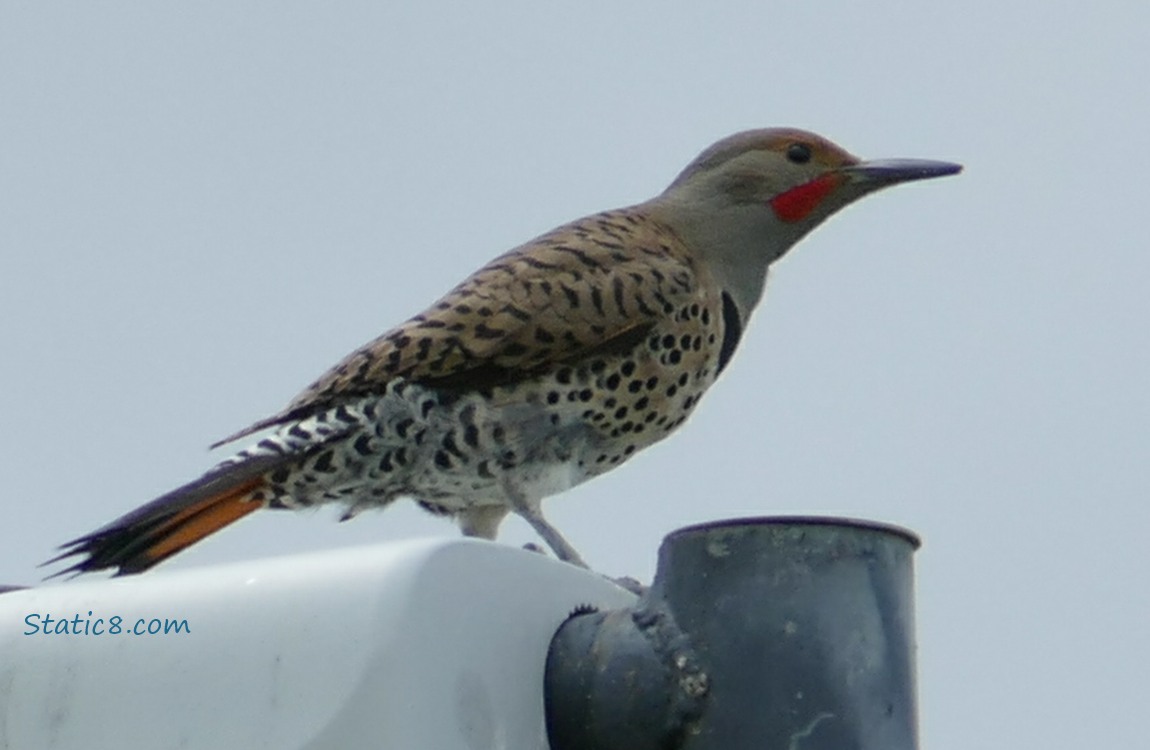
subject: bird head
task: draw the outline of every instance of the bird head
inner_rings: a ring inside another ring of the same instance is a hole
[[[895,184],[955,174],[962,166],[946,162],[912,159],[863,161],[819,135],[797,129],[777,128],[745,131],[720,140],[694,159],[662,194],[648,204],[652,211],[675,230],[733,295],[743,315],[749,314],[761,295],[769,265],[783,255],[805,235],[838,210],[872,192]]]

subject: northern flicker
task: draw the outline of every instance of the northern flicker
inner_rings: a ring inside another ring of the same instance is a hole
[[[432,513],[454,516],[466,535],[493,538],[508,512],[522,516],[561,559],[583,566],[579,553],[542,517],[541,501],[617,466],[681,426],[729,362],[764,289],[769,266],[830,215],[862,196],[889,185],[957,173],[960,165],[924,160],[861,161],[820,136],[794,129],[761,129],[734,134],[705,149],[662,193],[647,202],[578,219],[497,257],[424,311],[347,356],[279,412],[217,443],[221,445],[269,428],[272,432],[211,469],[205,475],[65,545],[58,559],[84,555],[64,573],[116,568],[119,575],[143,571],[257,509],[342,504],[345,518],[407,495]]]

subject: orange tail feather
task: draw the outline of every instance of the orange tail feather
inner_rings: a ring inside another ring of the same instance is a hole
[[[149,567],[173,555],[262,507],[260,503],[249,500],[250,494],[262,484],[262,480],[256,479],[225,494],[200,502],[181,511],[159,526],[149,532],[150,543],[136,555]]]
[[[203,478],[171,492],[91,533],[67,543],[62,554],[44,564],[49,564],[74,555],[86,555],[80,562],[52,576],[117,568],[117,575],[141,572],[264,506],[253,495],[264,485],[263,468],[257,464],[235,472],[232,467],[217,473],[211,472]]]

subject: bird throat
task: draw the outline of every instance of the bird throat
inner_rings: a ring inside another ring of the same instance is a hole
[[[811,214],[828,195],[840,184],[841,178],[834,173],[830,173],[790,189],[772,198],[769,203],[776,216],[783,222],[790,223],[801,221]]]

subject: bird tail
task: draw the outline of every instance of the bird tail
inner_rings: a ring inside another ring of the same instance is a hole
[[[266,484],[265,473],[285,461],[286,456],[255,456],[237,463],[225,462],[198,479],[170,492],[92,532],[62,545],[62,553],[43,564],[47,565],[77,555],[85,555],[80,561],[50,577],[73,573],[77,574],[117,567],[116,575],[140,573],[265,505],[257,493]]]

